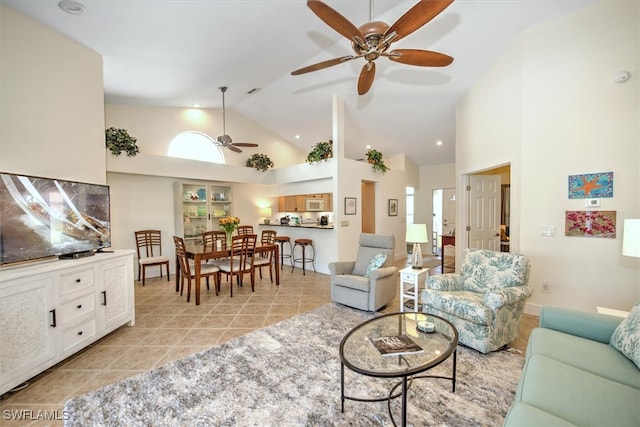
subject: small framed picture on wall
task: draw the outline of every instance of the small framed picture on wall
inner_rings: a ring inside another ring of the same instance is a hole
[[[355,215],[356,213],[356,198],[346,197],[345,198],[345,205],[344,207],[345,211],[345,215]]]
[[[396,199],[389,199],[388,202],[388,215],[391,216],[397,216],[398,214],[398,200]]]

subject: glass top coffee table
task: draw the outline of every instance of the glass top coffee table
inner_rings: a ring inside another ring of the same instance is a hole
[[[344,413],[344,399],[357,401],[372,402],[387,401],[390,418],[395,426],[395,422],[391,409],[391,399],[402,397],[401,425],[406,426],[407,402],[407,390],[409,381],[418,378],[440,378],[452,381],[452,392],[455,392],[456,358],[456,351],[458,340],[458,334],[454,326],[446,320],[437,316],[420,313],[409,313],[405,312],[383,315],[369,320],[357,326],[346,334],[340,345],[341,371],[341,408]],[[386,378],[401,378],[400,382],[394,386],[386,397],[370,398],[345,396],[344,366],[355,372],[366,376]],[[453,367],[451,377],[436,375],[418,375],[438,365],[448,359],[453,353]],[[402,391],[394,394],[399,385]]]

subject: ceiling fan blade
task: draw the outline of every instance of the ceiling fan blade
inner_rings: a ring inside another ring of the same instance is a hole
[[[451,4],[455,0],[421,0],[399,18],[385,33],[385,37],[394,32],[398,35],[393,40],[393,42],[400,40],[418,29],[431,20]]]
[[[450,65],[453,61],[453,57],[440,53],[431,51],[415,49],[397,49],[390,52],[381,54],[387,57],[392,61],[410,65],[434,67],[442,67]]]
[[[247,147],[257,147],[260,145],[253,143],[233,143],[232,146]]]
[[[321,62],[307,66],[291,72],[291,75],[298,75],[311,72],[316,71],[336,65],[353,59],[358,58],[356,56],[350,55],[347,56],[336,58]]]
[[[373,83],[375,75],[375,68],[376,70],[375,62],[367,62],[363,67],[360,74],[358,81],[358,94],[363,95],[367,93],[370,89]]]
[[[227,145],[227,148],[233,151],[238,153],[242,153],[242,150],[239,148],[235,147],[235,145],[229,144],[231,145]]]
[[[333,29],[351,41],[354,41],[359,44],[363,44],[364,37],[357,27],[339,13],[329,6],[321,1],[317,0],[308,0],[307,5],[320,19]]]

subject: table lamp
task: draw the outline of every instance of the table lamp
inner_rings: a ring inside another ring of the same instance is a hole
[[[640,257],[640,219],[625,219],[624,222],[623,239],[623,243],[622,254],[626,256],[635,257]]]
[[[272,216],[272,211],[271,207],[265,207],[267,208],[263,208],[260,210],[261,216],[265,217],[264,220],[264,224],[270,224],[271,214]]]
[[[426,224],[407,224],[406,235],[406,239],[405,239],[407,243],[414,243],[412,254],[412,269],[423,269],[423,261],[422,257],[420,243],[428,243],[428,237],[427,228]]]

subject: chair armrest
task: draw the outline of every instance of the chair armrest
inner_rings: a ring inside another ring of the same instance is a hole
[[[540,317],[540,326],[544,328],[550,329],[580,337],[608,344],[613,333],[616,328],[624,319],[619,317],[598,313],[581,311],[572,309],[547,306],[543,306]]]
[[[332,276],[346,274],[351,274],[355,265],[355,261],[341,261],[339,262],[333,262],[329,263],[329,269]]]
[[[462,290],[462,276],[457,273],[449,273],[445,274],[433,276],[429,276],[426,281],[426,288],[428,289],[446,291],[453,291]]]
[[[533,292],[532,288],[528,286],[514,286],[490,291],[485,294],[483,298],[483,304],[495,311],[501,307],[504,306],[513,304],[521,300],[529,297]]]
[[[375,280],[384,278],[390,276],[394,274],[398,271],[397,267],[393,266],[389,266],[391,267],[386,267],[375,269],[377,270],[372,270],[369,276],[369,278]]]

